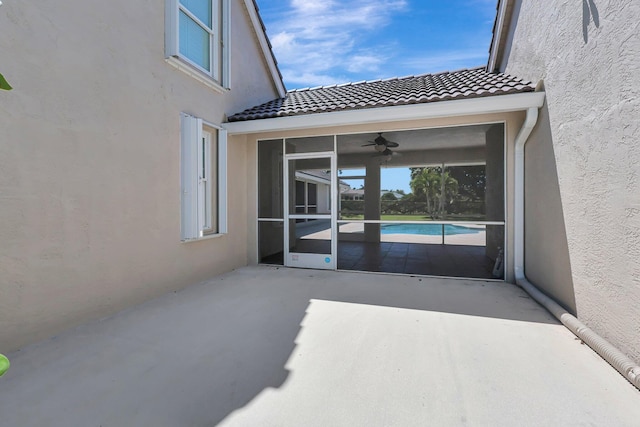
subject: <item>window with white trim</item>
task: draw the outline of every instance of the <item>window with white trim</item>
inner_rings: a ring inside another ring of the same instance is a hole
[[[211,235],[226,233],[226,130],[204,122],[201,118],[194,117],[183,113],[181,117],[181,240],[190,240],[202,238]]]
[[[186,71],[184,65],[202,74],[219,85],[228,88],[229,84],[229,51],[228,47],[229,33],[229,0],[166,0],[166,10],[165,49],[167,59],[175,59],[179,61],[178,67]]]

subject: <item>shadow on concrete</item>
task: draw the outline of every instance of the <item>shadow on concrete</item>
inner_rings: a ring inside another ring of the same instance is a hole
[[[5,425],[38,426],[104,425],[214,426],[267,390],[281,387],[290,376],[286,366],[294,351],[303,320],[313,301],[327,301],[505,319],[526,322],[557,324],[552,317],[529,299],[518,287],[500,282],[488,282],[265,267],[248,267],[159,298],[101,321],[87,324],[11,355],[13,367],[3,381],[0,391],[0,411]]]

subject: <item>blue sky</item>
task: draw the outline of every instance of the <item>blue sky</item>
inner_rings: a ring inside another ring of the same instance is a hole
[[[291,89],[438,72],[486,65],[496,11],[496,0],[256,0],[287,88]],[[403,190],[409,194],[409,169],[386,167],[382,171],[382,188]]]
[[[497,0],[266,0],[257,0],[260,10],[286,85],[288,89],[428,73],[486,65],[492,28]]]

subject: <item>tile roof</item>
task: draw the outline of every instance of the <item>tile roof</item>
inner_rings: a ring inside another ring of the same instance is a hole
[[[456,71],[388,79],[300,89],[288,91],[285,97],[274,100],[233,115],[227,119],[231,122],[338,111],[426,103],[449,100],[474,98],[535,91],[535,86],[531,83],[502,73],[488,73],[484,66],[472,69],[465,69]]]

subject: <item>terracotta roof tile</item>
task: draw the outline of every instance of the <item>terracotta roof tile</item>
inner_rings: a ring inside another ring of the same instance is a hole
[[[483,66],[472,69],[387,79],[299,89],[289,91],[286,96],[248,109],[229,117],[229,122],[328,112],[434,102],[448,100],[473,98],[535,91],[535,87],[529,82],[501,73],[488,73]]]

